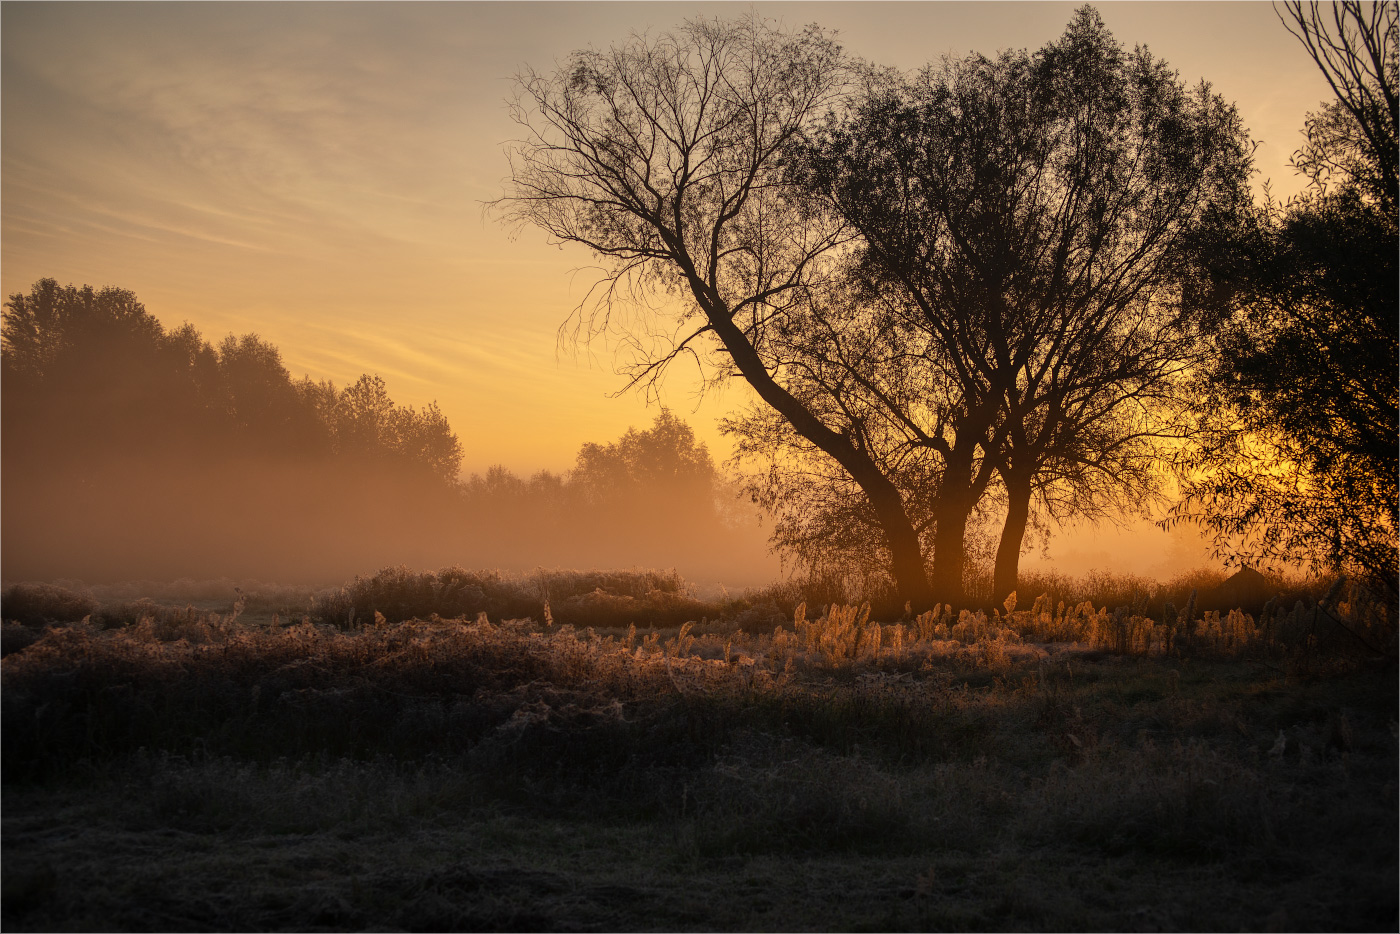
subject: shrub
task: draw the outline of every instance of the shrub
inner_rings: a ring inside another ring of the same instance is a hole
[[[38,634],[22,625],[5,622],[0,625],[0,657],[7,656],[30,646],[39,638]]]
[[[36,626],[51,622],[77,622],[97,611],[98,604],[89,593],[75,591],[64,587],[42,583],[22,583],[6,588],[0,598],[0,617],[27,625]]]
[[[652,570],[608,571],[543,570],[531,575],[511,575],[496,571],[472,571],[457,567],[419,573],[402,566],[384,569],[369,577],[359,577],[339,591],[323,594],[314,601],[312,615],[319,621],[347,628],[373,619],[376,611],[389,622],[432,618],[474,618],[482,612],[495,619],[530,618],[544,620],[548,608],[551,621],[581,626],[673,625],[684,621],[720,615],[721,605],[695,599],[677,572]]]

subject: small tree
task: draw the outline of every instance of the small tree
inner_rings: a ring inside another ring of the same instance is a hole
[[[329,452],[331,439],[328,426],[297,390],[276,347],[251,333],[236,337],[230,334],[220,344],[217,351],[217,369],[225,418],[232,424],[234,440],[239,450],[289,458],[298,454],[324,454]]]
[[[570,479],[590,501],[597,502],[641,497],[653,507],[672,508],[684,504],[713,514],[717,480],[713,463],[706,446],[696,440],[693,429],[664,407],[649,430],[629,428],[617,442],[607,444],[585,443],[580,450]]]
[[[334,402],[329,411],[336,451],[340,455],[365,461],[379,461],[426,472],[448,485],[456,483],[462,459],[461,445],[434,401],[422,413],[409,406],[395,406],[381,376],[367,374],[338,393],[331,387]]]

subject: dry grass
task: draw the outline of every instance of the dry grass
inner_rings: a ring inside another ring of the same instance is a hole
[[[1397,919],[1395,664],[1355,641],[1393,639],[1393,614],[1340,587],[1317,610],[1279,609],[1263,620],[1179,611],[1172,626],[1138,615],[1049,605],[1049,597],[988,615],[944,608],[902,622],[876,622],[867,606],[830,605],[809,620],[805,604],[771,636],[720,623],[582,628],[558,621],[481,616],[394,622],[380,609],[346,627],[305,621],[275,628],[230,612],[154,611],[123,627],[52,626],[3,660],[4,925],[7,930],[101,927],[155,929],[1120,929],[1394,929]],[[647,594],[682,592],[630,577]],[[418,593],[426,578],[402,577],[402,593]]]
[[[719,615],[719,606],[694,599],[681,576],[672,570],[598,571],[541,570],[529,575],[515,575],[494,571],[471,571],[456,567],[420,574],[402,567],[385,569],[369,577],[359,577],[339,591],[323,595],[314,603],[313,618],[349,629],[379,613],[392,623],[410,619],[474,617],[481,612],[498,618],[545,617],[546,611],[552,621],[580,626],[643,623],[675,625],[703,614]]]
[[[1180,611],[1168,600],[1159,620],[1144,613],[1145,597],[1135,607],[1121,606],[1111,612],[1106,605],[1097,609],[1089,601],[1067,607],[1063,601],[1055,603],[1047,592],[1036,599],[1029,610],[1016,611],[1017,595],[1013,593],[1007,600],[1005,622],[1027,638],[1042,642],[1078,642],[1120,654],[1214,657],[1258,657],[1287,658],[1304,665],[1310,660],[1371,659],[1395,658],[1397,650],[1397,621],[1395,608],[1371,598],[1364,589],[1339,577],[1319,599],[1306,605],[1300,598],[1290,604],[1282,594],[1266,603],[1258,619],[1242,610],[1197,612],[1197,591],[1190,591]]]

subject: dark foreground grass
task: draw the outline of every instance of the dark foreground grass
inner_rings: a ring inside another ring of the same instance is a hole
[[[596,633],[524,622],[412,621],[345,632],[305,625],[271,631],[213,617],[115,629],[55,628],[3,660],[3,927],[7,930],[1394,930],[1397,925],[1397,686],[1394,662],[1269,656],[1211,658],[1115,655],[1071,644],[1021,643],[1012,633],[958,622],[971,642],[851,628],[854,611],[776,638],[682,630]]]

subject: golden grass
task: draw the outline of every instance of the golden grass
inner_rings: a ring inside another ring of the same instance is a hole
[[[971,927],[993,929],[1257,928],[1282,909],[1290,925],[1313,928],[1383,929],[1394,919],[1396,743],[1394,665],[1366,661],[1291,609],[1262,621],[1179,612],[1174,641],[1143,616],[1048,603],[991,613],[937,611],[885,624],[867,606],[831,605],[767,636],[726,623],[603,627],[485,616],[393,622],[378,610],[349,629],[300,619],[276,627],[228,613],[154,612],[120,629],[56,625],[4,659],[5,927],[253,928],[438,928],[783,929]],[[1331,610],[1368,638],[1382,636],[1388,615],[1340,591]],[[1309,657],[1334,649],[1331,668],[1292,662]]]

